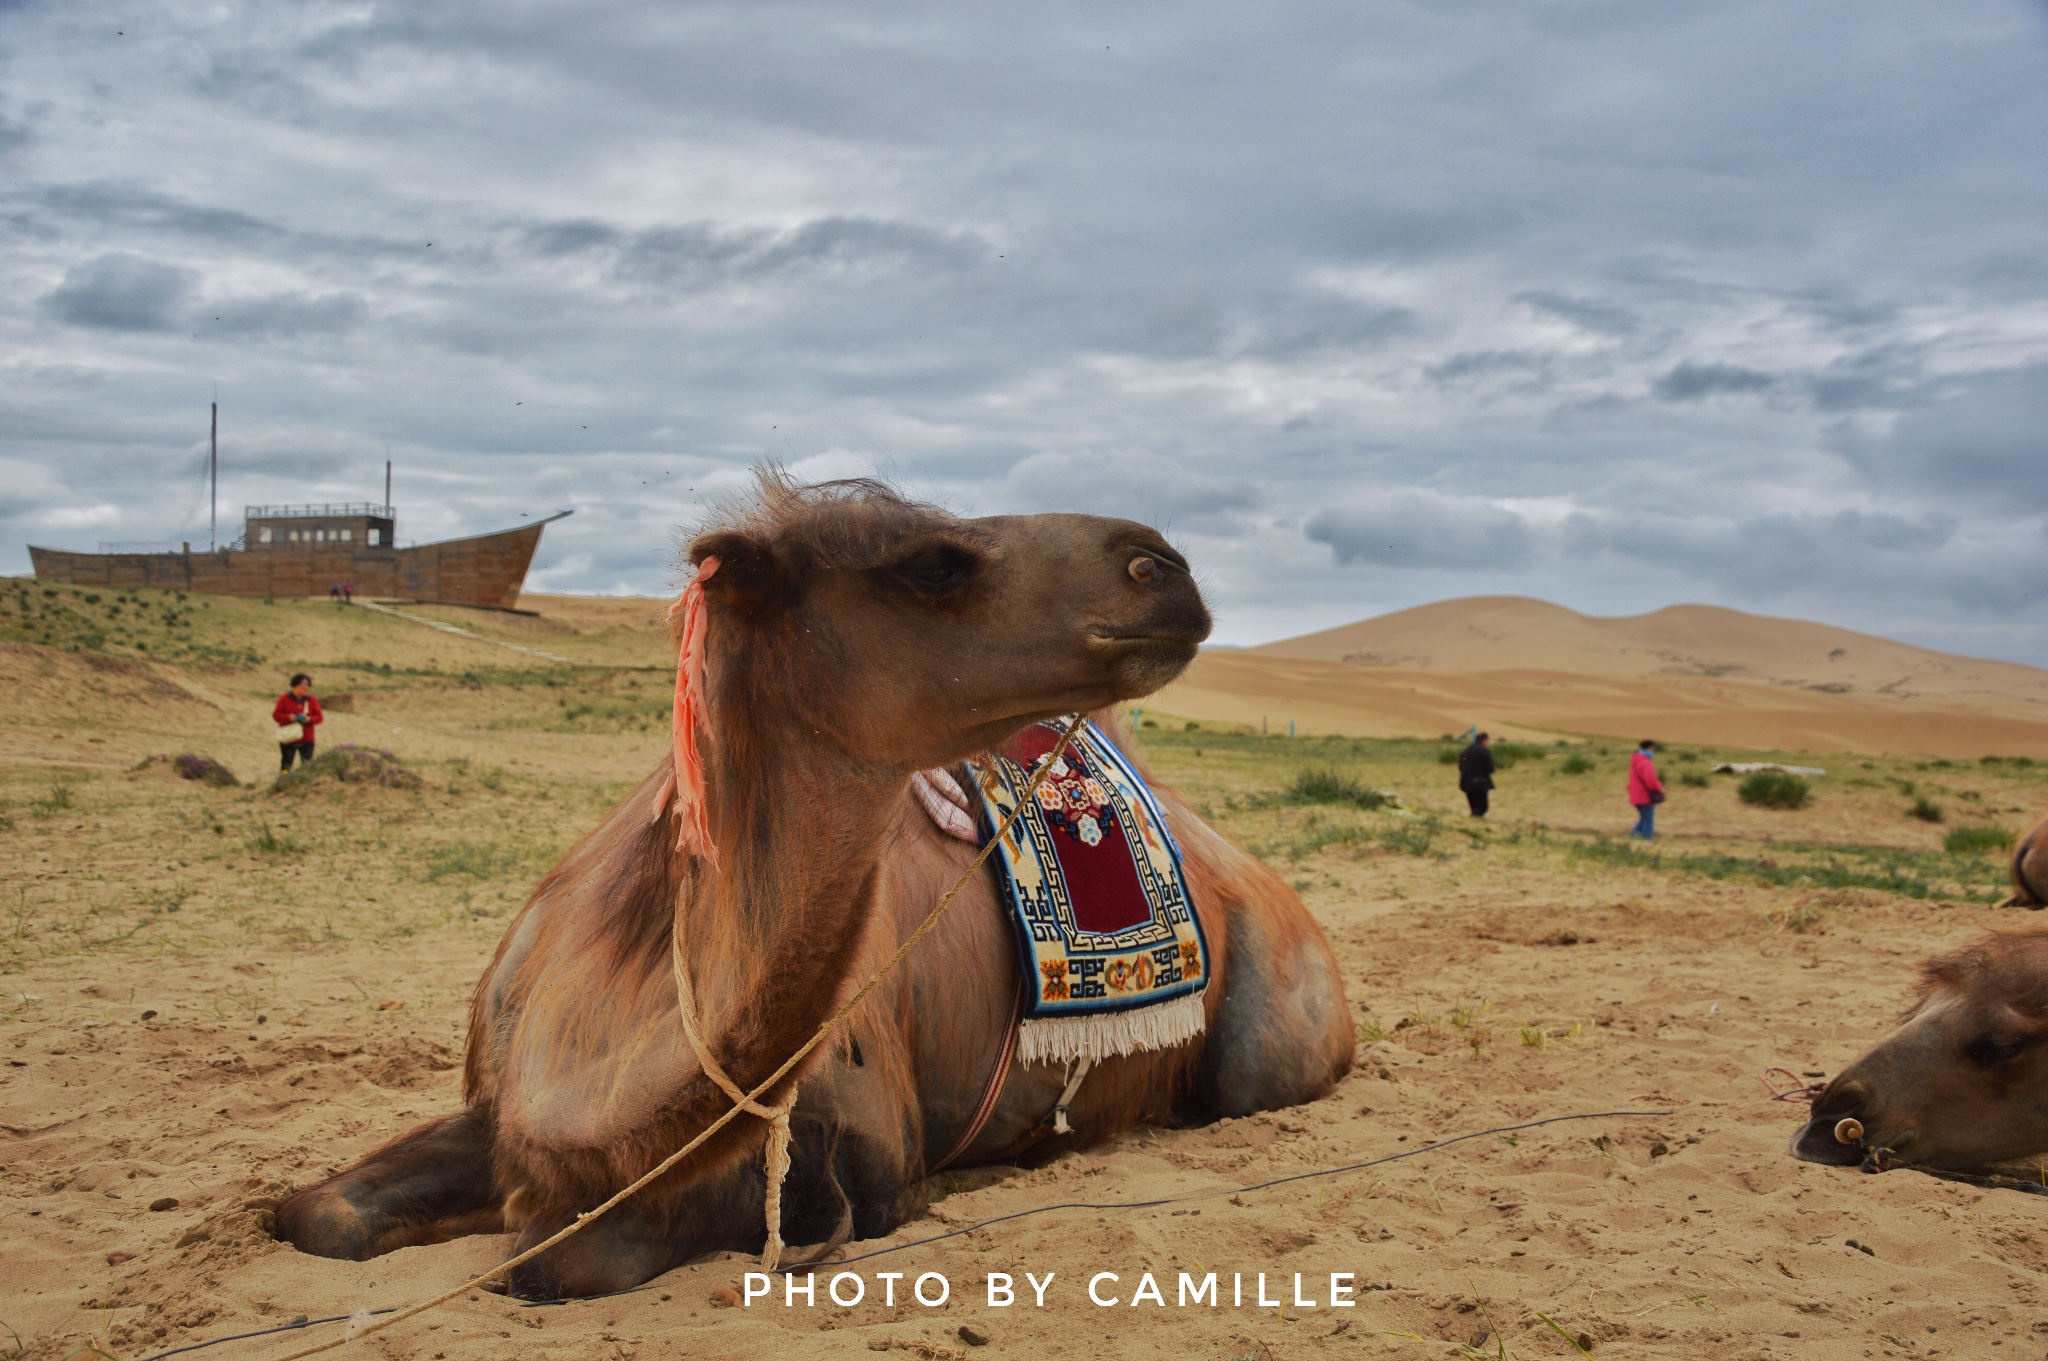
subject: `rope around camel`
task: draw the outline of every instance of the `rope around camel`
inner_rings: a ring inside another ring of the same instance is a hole
[[[1056,746],[1041,760],[1017,805],[1004,817],[978,855],[902,945],[833,1016],[820,1025],[811,1037],[753,1089],[735,1096],[735,1103],[684,1146],[591,1211],[579,1213],[571,1223],[542,1242],[442,1294],[339,1338],[284,1355],[277,1361],[294,1361],[329,1351],[422,1314],[488,1282],[543,1253],[587,1227],[672,1168],[740,1114],[770,1112],[771,1136],[763,1154],[770,1159],[770,1204],[779,1204],[780,1179],[771,1163],[775,1155],[776,1108],[762,1106],[758,1101],[833,1032],[932,930],[960,892],[980,870],[1071,742],[1084,718],[1077,714],[1067,725]],[[697,1033],[694,998],[689,998],[683,1025],[701,1060],[709,1055]],[[704,1068],[731,1098],[739,1090],[714,1062]],[[781,1157],[787,1164],[787,1102],[780,1108]],[[687,975],[678,966],[679,1010],[688,996]],[[771,1222],[770,1247],[779,1247],[779,1225]]]

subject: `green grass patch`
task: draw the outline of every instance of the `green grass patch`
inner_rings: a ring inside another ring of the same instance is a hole
[[[309,847],[281,831],[275,830],[267,824],[261,824],[244,839],[243,846],[253,853],[274,856],[294,856],[304,854]]]
[[[1317,766],[1304,768],[1298,772],[1287,792],[1287,801],[1298,804],[1343,805],[1370,811],[1384,806],[1387,800],[1384,794],[1363,784],[1351,775],[1334,767]]]
[[[2012,847],[2016,835],[2009,829],[1991,824],[1977,824],[1953,828],[1944,837],[1943,850],[1949,855],[1979,855],[1991,852],[2004,852]]]
[[[1916,798],[1914,803],[1907,811],[1907,815],[1918,820],[1935,824],[1941,823],[1944,819],[1944,810],[1940,804],[1923,795]]]
[[[74,807],[72,782],[62,779],[52,781],[44,795],[31,801],[29,807],[38,816],[46,817],[70,810]]]
[[[1595,768],[1595,761],[1581,754],[1575,753],[1568,756],[1559,768],[1559,773],[1569,775],[1578,775],[1588,773]]]
[[[1777,843],[1768,859],[1722,853],[1653,851],[1607,837],[1573,845],[1566,857],[1573,862],[1697,876],[1715,880],[1743,879],[1781,887],[1821,889],[1866,888],[1912,898],[1994,902],[2004,895],[2005,887],[1999,866],[1980,855],[1960,856],[1890,847]]]
[[[1811,797],[1811,787],[1804,778],[1781,771],[1757,771],[1745,778],[1738,788],[1738,796],[1746,805],[1783,810],[1794,810],[1806,807]]]
[[[429,882],[457,875],[486,880],[509,876],[523,865],[524,857],[520,852],[490,843],[464,842],[431,850],[427,855],[424,876]]]
[[[1711,782],[1706,774],[1696,771],[1687,771],[1680,774],[1679,783],[1685,787],[1700,788],[1708,788]]]

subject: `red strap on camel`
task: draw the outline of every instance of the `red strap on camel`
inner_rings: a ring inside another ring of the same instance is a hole
[[[715,862],[717,853],[709,832],[702,756],[697,739],[699,726],[708,726],[703,677],[707,617],[703,584],[717,572],[721,559],[710,554],[701,561],[694,576],[667,614],[672,623],[680,614],[679,649],[672,722],[672,772],[655,796],[655,820],[672,807],[678,823],[678,849]]]
[[[983,1131],[994,1112],[1013,1064],[1026,997],[1024,978],[1020,975],[1003,1038],[980,1099],[968,1123],[949,1151],[926,1169],[925,1175],[930,1176],[944,1169],[965,1153]]]

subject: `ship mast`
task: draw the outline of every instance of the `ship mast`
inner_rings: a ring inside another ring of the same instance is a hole
[[[217,551],[217,508],[218,462],[217,437],[218,433],[218,404],[216,399],[211,405],[210,452],[209,464],[210,494],[209,551]]]

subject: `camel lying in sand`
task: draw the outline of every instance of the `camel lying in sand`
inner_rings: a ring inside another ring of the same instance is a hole
[[[414,1129],[280,1206],[277,1233],[308,1253],[355,1259],[474,1232],[516,1232],[516,1251],[538,1243],[700,1133],[731,1104],[698,1062],[680,1024],[670,941],[681,941],[714,1060],[745,1090],[764,1079],[852,994],[972,862],[973,849],[939,831],[908,792],[913,772],[963,760],[1050,716],[1102,709],[1160,688],[1188,666],[1211,621],[1184,560],[1150,527],[1080,514],[959,519],[865,482],[800,488],[769,475],[755,501],[691,543],[702,583],[704,723],[680,725],[701,744],[704,855],[680,851],[672,822],[648,816],[676,773],[665,761],[542,880],[478,985],[471,1014],[462,1110]],[[852,1016],[844,1040],[822,1046],[763,1102],[773,1106],[795,1083],[793,1166],[784,1185],[780,1234],[795,1245],[884,1234],[899,1221],[904,1195],[970,1128],[1006,1034],[1019,971],[992,867],[984,867],[939,927]],[[1213,957],[1199,1040],[1099,1063],[1071,1107],[1072,1133],[1036,1148],[1086,1146],[1143,1121],[1196,1122],[1309,1101],[1349,1070],[1355,1042],[1333,953],[1297,895],[1163,788],[1157,793],[1182,847],[1187,885]],[[620,1208],[510,1274],[511,1291],[530,1298],[624,1290],[705,1252],[764,1246],[763,1121],[747,1115]],[[1064,1084],[1058,1065],[1018,1066],[958,1165],[999,1161],[1035,1145]]]
[[[2048,930],[1994,932],[1922,965],[1916,1001],[1894,1031],[1828,1083],[1813,1102],[1811,1119],[1792,1139],[1789,1152],[1806,1162],[1858,1165],[1872,1149],[1890,1149],[1892,1162],[1953,1172],[2048,1153]]]
[[[2017,840],[2009,866],[2014,893],[2002,902],[2000,906],[2023,906],[2038,910],[2048,905],[2048,817],[2044,817]]]

